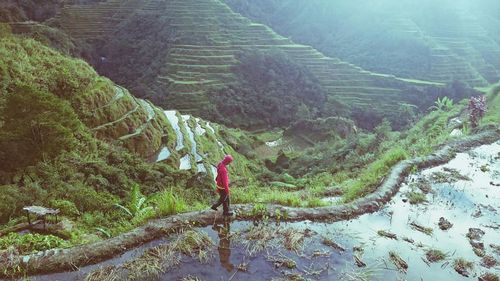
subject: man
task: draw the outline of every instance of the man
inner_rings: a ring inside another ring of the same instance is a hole
[[[233,161],[233,157],[230,155],[226,155],[222,161],[218,164],[217,169],[217,178],[216,176],[217,191],[220,195],[218,202],[211,206],[211,209],[216,210],[222,203],[223,207],[223,216],[231,216],[234,214],[229,211],[230,200],[229,197],[230,192],[229,187],[229,178],[227,169],[227,165],[228,165]]]

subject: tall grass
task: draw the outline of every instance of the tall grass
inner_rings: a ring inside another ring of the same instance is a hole
[[[408,158],[408,154],[406,150],[401,147],[395,147],[386,152],[377,160],[366,167],[360,174],[358,178],[344,182],[343,186],[344,192],[344,201],[349,202],[355,199],[366,195],[374,190],[381,182],[383,178],[395,164],[400,161]]]
[[[268,203],[294,207],[317,207],[327,205],[317,197],[315,197],[315,193],[309,192],[288,192],[279,188],[273,188],[265,186],[252,185],[244,188],[236,188],[231,191],[231,199],[233,203],[249,204],[260,203]]]
[[[175,195],[173,190],[165,190],[153,196],[151,200],[152,204],[156,206],[155,210],[157,216],[166,216],[179,213],[188,210],[188,205],[182,197]]]

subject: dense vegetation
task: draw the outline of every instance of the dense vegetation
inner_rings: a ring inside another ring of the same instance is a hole
[[[54,16],[61,7],[63,1],[59,0],[5,0],[0,3],[0,22],[13,22],[33,20],[36,21],[43,21]]]
[[[151,99],[155,104],[166,105],[164,99],[168,92],[165,88],[158,84],[156,80],[158,74],[161,68],[165,66],[169,48],[175,38],[176,32],[174,27],[170,26],[170,19],[165,15],[160,15],[153,17],[145,17],[141,14],[137,13],[132,15],[119,25],[113,35],[105,40],[100,40],[92,43],[92,50],[89,59],[99,73],[108,77],[114,81],[124,85],[139,96]]]
[[[241,67],[240,56],[248,50],[264,52],[277,49],[286,54],[288,60],[304,69],[308,69],[315,87],[322,87],[327,96],[322,117],[337,115],[345,110],[337,101],[350,105],[359,126],[372,130],[386,116],[395,128],[401,128],[408,123],[406,118],[400,118],[399,102],[410,103],[426,109],[425,105],[415,104],[409,100],[420,100],[421,96],[428,96],[426,86],[439,84],[422,81],[410,81],[398,79],[392,76],[372,73],[333,57],[329,57],[306,45],[300,45],[291,40],[276,33],[265,25],[256,24],[236,13],[219,1],[203,0],[199,1],[187,0],[170,5],[164,1],[149,1],[135,2],[105,1],[98,4],[89,4],[86,8],[66,2],[59,15],[47,22],[65,31],[75,40],[82,57],[89,61],[102,73],[130,89],[138,96],[149,98],[157,105],[167,108],[172,108],[198,116],[203,115],[217,118],[216,109],[207,93],[211,89],[230,88],[248,90],[246,78],[238,76],[237,69]],[[306,104],[300,108],[300,114],[316,116],[315,111]],[[285,114],[293,115],[295,109],[293,105]],[[244,119],[246,113],[238,113],[237,119]],[[197,14],[191,11],[199,7],[203,7]],[[253,106],[246,109],[253,112],[257,109]],[[300,84],[290,80],[287,84]],[[73,1],[77,3],[94,1]],[[434,99],[425,99],[431,103]]]
[[[489,127],[498,125],[500,121],[498,110],[500,95],[500,86],[497,85],[488,90],[486,97],[488,109],[478,128],[472,129],[467,108],[468,99],[446,106],[437,102],[434,110],[414,123],[408,130],[394,131],[386,120],[371,132],[346,130],[345,122],[323,120],[309,125],[310,128],[321,128],[321,124],[335,124],[330,131],[330,137],[311,141],[304,141],[307,133],[291,128],[291,132],[284,132],[282,150],[271,160],[266,160],[266,166],[280,175],[276,176],[262,177],[272,187],[263,191],[254,186],[236,190],[234,195],[238,202],[264,201],[295,206],[313,206],[326,204],[318,199],[324,196],[343,195],[343,201],[350,201],[370,193],[377,187],[393,165],[401,160],[432,153],[439,144],[455,139],[449,134],[457,128],[464,135],[471,134]],[[458,118],[462,123],[449,122],[454,118]],[[309,148],[304,149],[304,144],[308,144]],[[327,136],[325,131],[322,136]]]
[[[481,93],[460,80],[449,79],[445,85],[420,81],[412,83],[402,80],[381,79],[377,76],[290,43],[292,52],[246,49],[228,49],[231,45],[204,49],[181,44],[207,44],[220,41],[219,37],[188,38],[173,27],[171,15],[145,16],[138,12],[126,17],[108,37],[88,41],[71,37],[57,28],[57,20],[51,21],[52,26],[34,24],[23,36],[12,36],[7,25],[0,25],[0,231],[25,221],[21,214],[22,206],[39,205],[61,209],[63,221],[73,227],[53,230],[57,236],[12,234],[0,237],[0,251],[12,247],[23,254],[55,247],[66,247],[116,235],[144,223],[149,219],[191,210],[206,209],[212,197],[212,178],[179,169],[178,158],[191,152],[193,147],[188,143],[164,163],[150,163],[141,157],[153,141],[157,145],[173,141],[173,128],[163,128],[159,122],[147,120],[150,112],[140,111],[130,119],[124,118],[140,107],[136,99],[105,77],[101,77],[84,61],[62,55],[45,44],[68,54],[77,54],[94,64],[100,73],[128,86],[139,96],[152,97],[156,103],[172,107],[168,99],[172,89],[163,84],[182,86],[190,91],[178,95],[180,102],[189,102],[198,89],[208,93],[208,104],[201,104],[203,116],[231,127],[217,126],[217,134],[207,132],[207,137],[194,136],[200,150],[214,161],[226,153],[233,153],[237,159],[230,169],[233,187],[232,196],[235,203],[259,203],[255,209],[263,208],[263,203],[277,203],[291,206],[312,207],[328,204],[321,197],[343,194],[343,201],[348,202],[372,192],[398,161],[412,157],[430,154],[440,144],[453,138],[450,134],[455,129],[466,135],[500,123],[500,86],[492,87],[485,98],[487,111],[482,104],[474,114],[467,111],[468,98]],[[378,18],[364,17],[365,13],[351,16],[348,22],[367,27],[346,36],[347,27],[339,23],[351,5],[340,1],[342,9],[335,10],[335,18],[324,11],[312,25],[300,25],[301,40],[372,69],[411,77],[426,76],[429,64],[429,46],[411,36],[373,33]],[[346,106],[327,92],[311,69],[316,66],[321,74],[323,60],[336,65],[325,70],[327,77],[336,68],[354,72],[355,79],[373,79],[375,83],[367,85],[336,80],[331,86],[346,98],[358,87],[356,94],[376,94],[379,100],[371,98],[378,104],[393,102],[391,94],[397,93],[399,108],[381,109],[364,101]],[[33,1],[12,1],[0,3],[0,21],[46,20],[54,15],[60,2],[55,0]],[[284,0],[258,1],[262,6],[243,1],[227,0],[240,10],[273,25],[287,23],[276,11]],[[143,125],[151,131],[127,145],[113,137],[133,134]],[[244,28],[257,26],[255,39],[283,42],[286,38],[260,36],[267,33],[266,27],[250,24]],[[122,118],[128,121],[119,124],[115,130],[92,130]],[[291,12],[300,12],[299,23],[310,11],[297,4]],[[292,27],[285,25],[276,28],[295,37]],[[171,73],[177,67],[176,77],[160,77],[162,73]],[[75,0],[70,3],[92,3],[100,0]],[[232,39],[241,44],[242,34],[235,33]],[[186,123],[194,129],[198,123],[191,118]],[[317,43],[311,34],[323,34]],[[206,73],[185,70],[205,68]],[[337,34],[328,33],[332,24]],[[300,64],[300,59],[308,61],[311,65]],[[220,148],[220,140],[229,145]],[[458,117],[461,123],[449,122]],[[484,80],[475,73],[473,79]],[[306,56],[321,56],[310,60]],[[198,164],[194,156],[190,162]],[[116,99],[124,103],[111,103]]]
[[[456,102],[469,97],[480,94],[479,92],[461,81],[456,80],[440,87],[434,86],[423,87],[411,86],[406,88],[407,95],[405,102],[400,103],[398,108],[388,112],[381,112],[375,108],[373,109],[368,109],[357,106],[351,107],[351,118],[356,121],[356,124],[362,128],[371,131],[382,122],[384,118],[388,120],[392,128],[396,130],[406,129],[413,125],[414,121],[427,114],[429,109],[433,106],[436,100],[443,97],[447,97]]]
[[[33,40],[9,35],[7,29],[3,27],[0,42],[0,66],[2,95],[0,101],[0,223],[4,224],[2,228],[10,226],[22,221],[21,208],[28,205],[38,205],[60,209],[64,218],[73,225],[71,232],[55,232],[60,236],[71,240],[65,246],[97,239],[96,232],[104,237],[122,232],[144,222],[148,218],[166,215],[189,209],[205,208],[211,199],[211,179],[185,171],[180,171],[169,162],[151,164],[115,143],[108,143],[97,139],[86,124],[93,124],[87,113],[92,102],[97,106],[101,105],[109,86],[109,80],[99,77],[85,62],[65,57]],[[252,166],[242,157],[235,154],[241,165]],[[1,245],[8,245],[14,236],[2,240]],[[22,240],[17,242],[38,244],[33,241]],[[208,147],[212,143],[201,143],[202,147]],[[31,251],[36,249],[23,249],[21,251]],[[36,236],[34,240],[44,242]],[[215,147],[220,149],[214,139]]]
[[[211,119],[236,127],[247,128],[284,127],[298,120],[313,119],[324,113],[328,108],[330,116],[337,115],[342,109],[339,103],[333,104],[327,102],[326,94],[312,74],[303,67],[293,62],[283,53],[275,51],[266,53],[258,52],[245,52],[239,57],[240,63],[236,66],[234,71],[238,78],[239,83],[219,89],[213,90],[209,95],[215,108]]]
[[[211,103],[211,110],[203,111],[204,117],[234,127],[253,129],[259,129],[269,127],[284,128],[291,125],[295,122],[315,119],[319,117],[341,116],[350,117],[362,128],[371,130],[381,123],[384,118],[388,118],[393,129],[401,129],[409,125],[428,110],[439,97],[448,97],[456,101],[479,93],[461,81],[453,81],[444,87],[430,86],[423,87],[400,85],[407,92],[406,103],[402,103],[397,111],[389,112],[383,112],[376,108],[370,109],[363,107],[345,105],[327,94],[313,74],[306,68],[296,63],[282,52],[276,51],[260,52],[248,51],[242,52],[238,59],[240,63],[232,68],[237,77],[237,82],[224,88],[214,89],[209,92]]]
[[[63,150],[71,151],[76,148],[78,137],[82,135],[83,126],[69,104],[62,101],[52,94],[25,86],[16,86],[5,96],[5,104],[1,114],[4,124],[0,137],[0,145],[6,149],[0,159],[2,170],[13,171],[26,166],[33,165],[42,160],[48,160],[60,155]]]

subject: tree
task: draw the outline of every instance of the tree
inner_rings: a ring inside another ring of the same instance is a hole
[[[387,119],[383,119],[383,120],[378,126],[374,128],[374,130],[376,137],[376,141],[378,145],[379,145],[383,142],[389,139],[392,129],[390,123]]]
[[[303,103],[301,103],[298,107],[297,109],[296,116],[298,120],[307,120],[311,119],[311,113],[308,107]]]
[[[402,117],[404,117],[404,119],[409,121],[410,125],[417,121],[418,117],[418,112],[419,108],[416,105],[407,103],[401,103],[399,109],[399,110],[401,113]]]
[[[5,98],[5,105],[1,112],[3,119],[3,125],[0,129],[0,146],[2,150],[0,154],[0,170],[11,171],[34,164],[41,160],[47,160],[56,157],[63,151],[73,150],[77,144],[76,135],[83,129],[83,125],[80,121],[70,105],[49,92],[43,91],[25,86],[21,86],[8,93]]]
[[[325,92],[313,75],[304,67],[295,63],[282,52],[274,50],[264,52],[252,51],[243,52],[238,58],[241,63],[233,68],[239,82],[220,89],[214,89],[209,92],[209,96],[218,114],[207,114],[205,118],[209,115],[219,117],[215,120],[232,126],[245,128],[284,127],[302,118],[309,119],[317,117],[319,113],[323,113],[327,97]],[[230,119],[222,118],[231,115]]]

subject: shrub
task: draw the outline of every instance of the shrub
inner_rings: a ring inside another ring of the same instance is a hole
[[[7,23],[0,23],[0,37],[5,37],[11,35],[11,28],[9,24]]]
[[[118,202],[118,198],[107,192],[98,192],[91,188],[83,185],[76,184],[76,185],[71,186],[67,193],[68,197],[67,199],[75,203],[76,207],[80,212],[97,211],[107,211],[112,209],[113,205]]]
[[[23,235],[16,233],[10,233],[6,236],[0,238],[0,249],[6,249],[12,246],[21,254],[27,254],[35,252],[40,251],[46,250],[54,248],[61,248],[68,247],[69,243],[62,239],[52,235],[46,235],[34,234],[30,233]]]
[[[0,134],[0,144],[3,148],[4,153],[0,155],[1,169],[9,171],[32,165],[39,161],[57,157],[63,151],[68,151],[74,149],[78,142],[75,135],[82,130],[83,126],[69,104],[59,99],[49,92],[37,90],[26,86],[22,86],[16,88],[13,92],[6,95],[6,99],[5,106],[1,112],[5,123]]]
[[[106,215],[101,212],[95,211],[97,212],[92,212],[84,213],[81,218],[82,223],[87,227],[104,226],[108,227],[109,225],[109,217],[113,217],[114,213],[107,213]],[[121,212],[120,215],[121,217]]]
[[[0,224],[8,222],[13,215],[22,208],[23,204],[23,199],[21,194],[19,188],[13,185],[2,185],[0,188]]]
[[[132,188],[132,190],[130,193],[130,200],[126,206],[119,204],[114,205],[125,212],[133,221],[137,222],[141,222],[147,218],[153,216],[153,209],[151,206],[147,206],[146,197],[141,194],[139,185],[135,184]]]
[[[54,199],[50,201],[50,206],[53,208],[59,209],[62,215],[73,217],[79,215],[80,213],[74,203],[70,201],[59,199]]]

